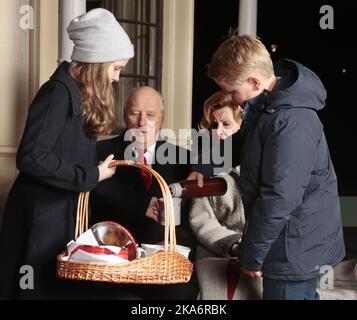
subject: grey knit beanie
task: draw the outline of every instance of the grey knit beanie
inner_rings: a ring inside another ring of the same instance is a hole
[[[74,43],[74,47],[72,57],[73,61],[88,63],[100,63],[111,62],[131,59],[134,55],[134,48],[127,34],[118,22],[112,13],[105,9],[97,8],[72,20],[67,29],[70,38]]]

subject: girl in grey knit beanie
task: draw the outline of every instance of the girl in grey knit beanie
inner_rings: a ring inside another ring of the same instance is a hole
[[[72,60],[79,62],[90,63],[97,63],[112,62],[122,60],[128,60],[134,56],[134,48],[127,34],[112,13],[104,9],[98,8],[91,11],[72,20],[68,28],[69,37],[74,43],[74,47],[72,56]]]
[[[84,115],[89,123],[89,133],[96,136],[109,134],[111,130],[115,128],[116,122],[114,111],[114,98],[111,83],[119,81],[119,75],[129,61],[134,55],[134,48],[127,34],[112,13],[105,9],[97,8],[72,20],[67,29],[69,37],[73,42],[74,46],[72,56],[72,61],[69,68],[69,74],[75,79],[81,90],[82,95]]]
[[[92,191],[98,183],[114,175],[116,169],[108,167],[114,156],[110,154],[103,163],[99,164],[96,159],[96,137],[106,135],[116,128],[116,119],[114,113],[114,98],[112,82],[119,80],[119,74],[134,55],[133,47],[127,35],[111,13],[103,9],[95,9],[73,20],[68,27],[69,38],[75,43],[71,63],[64,61],[38,92],[29,109],[26,124],[17,155],[17,164],[20,172],[7,201],[0,233],[0,250],[8,258],[0,263],[0,299],[77,299],[87,295],[88,288],[82,290],[68,282],[64,283],[56,280],[56,256],[74,236],[75,220],[71,213],[76,212],[79,192]],[[22,265],[32,265],[35,282],[34,290],[21,290],[18,283],[18,271]],[[8,242],[21,244],[21,246],[9,246]],[[36,223],[26,223],[36,219]]]

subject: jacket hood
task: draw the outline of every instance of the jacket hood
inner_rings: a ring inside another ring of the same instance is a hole
[[[66,61],[65,61],[61,63],[61,64],[56,70],[50,78],[51,80],[60,82],[62,84],[66,87],[69,92],[71,98],[73,110],[75,116],[79,116],[82,115],[82,109],[81,105],[82,101],[81,94],[80,90],[75,80],[71,77],[69,73],[69,69],[70,63]]]
[[[320,110],[325,106],[325,102],[327,95],[326,91],[319,77],[312,71],[298,62],[291,60],[285,59],[276,63],[274,67],[276,76],[281,77],[274,90],[266,95],[267,102],[266,104],[268,109],[298,108],[299,107]]]

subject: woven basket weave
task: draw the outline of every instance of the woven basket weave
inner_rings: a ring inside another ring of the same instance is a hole
[[[115,283],[138,284],[169,284],[186,283],[190,280],[193,269],[192,263],[184,256],[176,252],[176,240],[174,214],[173,204],[171,194],[166,182],[157,172],[147,165],[139,164],[132,161],[113,161],[109,167],[120,166],[132,166],[140,168],[150,172],[157,180],[162,191],[164,201],[165,213],[165,251],[161,251],[147,257],[137,259],[127,263],[119,264],[110,264],[97,262],[65,261],[66,252],[62,252],[57,258],[57,268],[56,273],[59,278],[74,280],[98,281]],[[78,200],[77,215],[75,234],[75,239],[88,229],[88,211],[89,193],[81,193]]]

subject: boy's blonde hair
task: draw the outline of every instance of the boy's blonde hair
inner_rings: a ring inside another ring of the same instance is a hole
[[[207,76],[215,80],[231,83],[241,84],[246,81],[253,72],[257,72],[267,79],[274,75],[273,65],[270,54],[262,42],[257,38],[246,35],[241,36],[234,36],[223,42],[213,56],[211,62],[207,67]]]
[[[200,122],[199,127],[201,129],[206,129],[211,130],[214,126],[212,118],[212,113],[215,111],[220,109],[224,107],[229,107],[232,109],[234,118],[237,123],[240,123],[242,119],[240,106],[233,101],[230,94],[227,94],[222,91],[218,91],[208,98],[204,103],[203,112],[203,116]]]

